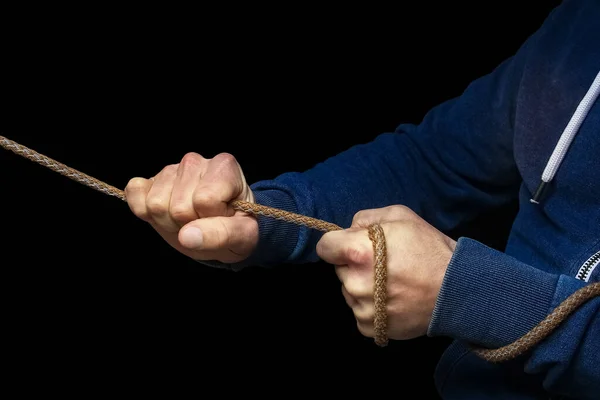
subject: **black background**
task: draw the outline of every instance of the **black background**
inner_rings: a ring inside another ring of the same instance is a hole
[[[462,92],[470,81],[487,73],[517,50],[558,1],[523,8],[519,3],[427,4],[398,3],[391,7],[347,6],[326,10],[316,6],[206,6],[196,9],[160,9],[36,10],[7,34],[0,134],[121,189],[134,176],[150,177],[191,150],[209,158],[222,151],[236,155],[250,183],[292,170],[302,170],[357,143],[366,142],[404,122],[418,123],[429,108]],[[358,333],[331,266],[321,263],[264,270],[254,267],[236,274],[199,265],[175,252],[119,200],[95,191],[4,150],[0,151],[0,204],[3,214],[0,264],[5,295],[3,326],[12,370],[34,383],[51,376],[44,384],[67,390],[77,381],[94,390],[109,390],[116,383],[151,388],[173,371],[202,395],[212,387],[224,395],[235,388],[262,394],[276,382],[284,385],[282,396],[301,389],[315,391],[323,382],[328,390],[365,389],[370,394],[416,390],[424,397],[434,396],[432,373],[440,353],[449,342],[444,338],[421,338],[380,349]],[[465,234],[501,249],[516,207],[509,207],[450,234]]]

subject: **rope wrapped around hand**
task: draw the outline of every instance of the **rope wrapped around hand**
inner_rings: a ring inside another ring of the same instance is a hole
[[[600,296],[600,282],[588,284],[572,294],[551,312],[548,316],[520,338],[505,346],[495,349],[491,349],[472,346],[472,351],[481,358],[490,362],[501,362],[513,359],[527,352],[543,340],[584,303],[593,298]],[[374,340],[377,345],[383,347],[388,345],[386,300],[387,290],[387,252],[385,239],[382,227],[376,224],[369,227],[368,233],[373,245],[374,257],[374,296],[375,314],[374,319],[375,335]],[[0,146],[84,185],[106,194],[126,201],[124,191],[74,169],[4,137],[0,135]],[[257,204],[243,201],[233,201],[232,205],[234,209],[257,216],[264,216],[326,232],[343,229],[338,226],[329,222]]]

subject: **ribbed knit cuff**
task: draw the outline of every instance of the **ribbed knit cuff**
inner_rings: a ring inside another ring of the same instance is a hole
[[[514,258],[469,238],[460,238],[446,272],[437,300],[428,332],[428,336],[445,336],[466,341],[476,345],[492,347],[499,347],[514,341],[526,333],[550,313],[557,284],[558,277],[520,262]]]

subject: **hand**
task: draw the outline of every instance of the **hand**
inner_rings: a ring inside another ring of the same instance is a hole
[[[426,334],[444,275],[457,243],[434,228],[411,210],[403,206],[391,206],[383,208],[360,211],[355,215],[350,229],[325,233],[317,245],[317,253],[325,261],[334,265],[337,275],[342,283],[342,293],[348,305],[354,313],[359,331],[365,336],[371,337],[375,335],[373,322],[374,316],[373,288],[374,284],[374,259],[372,243],[368,236],[367,226],[377,223],[383,228],[386,239],[387,251],[387,290],[388,338],[398,340],[406,340]]]
[[[126,198],[131,210],[136,216],[150,224],[170,245],[183,254],[197,260],[215,260],[226,263],[238,262],[248,257],[256,246],[258,239],[258,224],[253,216],[234,210],[229,203],[233,200],[242,200],[254,203],[253,194],[236,159],[230,154],[222,153],[211,159],[207,159],[196,153],[188,153],[182,159],[180,163],[167,166],[151,179],[138,178],[131,179],[125,189]]]

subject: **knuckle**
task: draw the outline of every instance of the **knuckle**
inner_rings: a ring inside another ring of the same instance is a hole
[[[129,192],[138,191],[145,189],[147,183],[146,179],[138,177],[137,177],[130,179],[127,184],[125,190]]]
[[[227,204],[221,200],[219,195],[215,192],[211,190],[203,190],[194,194],[192,199],[193,208],[199,217],[206,217],[210,216],[227,215],[228,209]]]
[[[365,210],[361,210],[354,214],[352,221],[352,224],[354,224],[364,219],[365,219],[368,214],[369,213]]]
[[[344,255],[347,260],[352,264],[357,264],[362,265],[367,264],[371,262],[372,254],[372,250],[360,245],[355,246],[349,246],[344,250],[345,254]]]
[[[233,155],[229,153],[224,152],[216,155],[213,159],[214,162],[226,167],[236,166],[237,165],[237,161],[235,157]]]
[[[362,325],[365,326],[373,322],[373,314],[370,310],[363,308],[358,308],[354,310],[353,311],[354,315],[357,322],[358,322]]]
[[[194,212],[189,207],[184,204],[176,204],[172,205],[169,212],[173,220],[185,223],[190,221],[194,219]]]
[[[164,174],[170,176],[176,174],[178,168],[178,164],[171,164],[166,166],[161,170],[161,174]]]
[[[372,290],[363,280],[355,278],[350,278],[345,284],[346,290],[350,296],[356,299],[362,299],[366,298],[370,296],[372,292]]]
[[[204,159],[200,154],[193,152],[188,152],[182,157],[181,162],[182,165],[195,165],[200,163],[205,160]]]
[[[151,197],[153,198],[148,198],[146,202],[146,206],[149,212],[153,215],[159,215],[161,216],[167,214],[168,210],[168,206],[167,202],[162,199],[155,197]]]
[[[209,190],[203,190],[196,192],[193,196],[193,203],[195,207],[210,207],[214,205],[219,202],[217,195],[213,192]]]
[[[391,216],[394,217],[405,217],[409,216],[413,214],[413,211],[409,208],[403,205],[391,205],[393,206],[389,206],[388,210]]]
[[[419,242],[423,240],[422,234],[423,230],[423,226],[419,222],[418,220],[414,219],[407,219],[403,220],[399,229],[401,229],[403,238],[405,243],[412,243]]]

